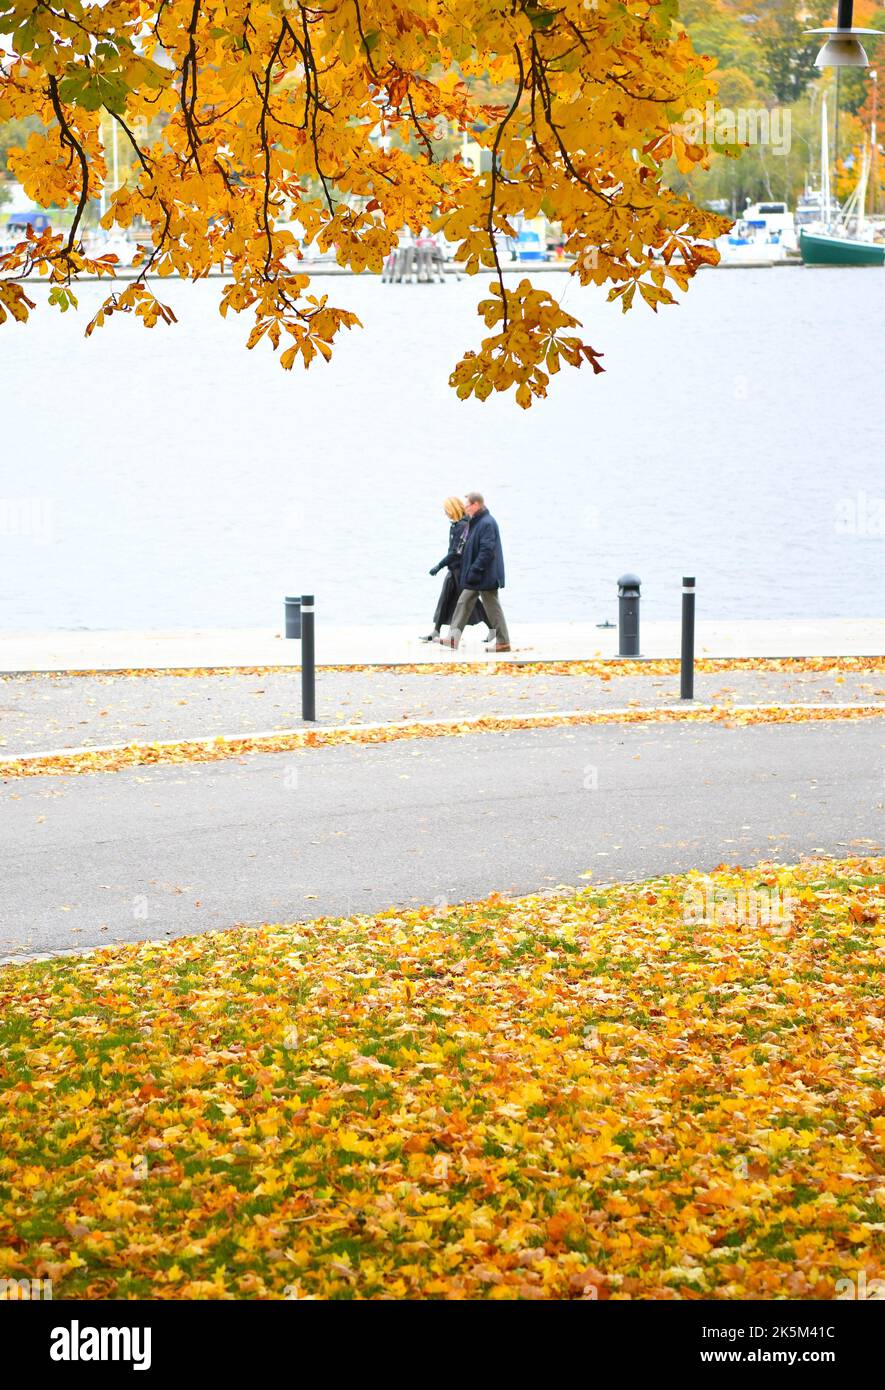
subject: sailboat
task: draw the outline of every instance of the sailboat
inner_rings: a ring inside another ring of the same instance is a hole
[[[808,265],[847,266],[882,266],[885,262],[885,244],[856,240],[836,234],[806,232],[803,228],[799,237],[799,247],[803,262]]]
[[[826,221],[822,226],[807,229],[802,227],[799,232],[799,249],[804,263],[808,265],[845,266],[885,266],[885,244],[872,241],[872,226],[865,219],[866,191],[872,159],[871,153],[865,141],[858,184],[844,208],[833,213],[831,199],[826,100],[825,96],[822,105],[821,156],[821,203]],[[876,139],[875,122],[870,133],[872,141]],[[849,226],[853,231],[853,236],[848,235]],[[835,117],[838,121],[838,103]]]

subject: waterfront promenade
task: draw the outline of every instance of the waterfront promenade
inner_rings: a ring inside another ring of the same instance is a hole
[[[301,659],[300,641],[282,637],[282,625],[277,629],[186,629],[162,631],[94,631],[8,632],[0,635],[0,672],[150,670],[158,669],[298,666]],[[316,630],[316,658],[319,665],[409,665],[419,663],[457,664],[465,661],[501,664],[617,658],[618,630],[584,623],[525,624],[512,620],[513,652],[490,655],[481,644],[482,627],[466,634],[457,653],[419,640],[420,625],[337,626],[324,624],[320,607]],[[885,654],[885,619],[855,619],[716,621],[701,619],[696,626],[697,657],[733,657],[876,656]],[[641,655],[651,658],[679,657],[681,624],[675,621],[641,623]]]

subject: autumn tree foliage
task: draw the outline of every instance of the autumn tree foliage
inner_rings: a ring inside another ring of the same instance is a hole
[[[109,114],[133,152],[136,175],[110,192],[104,226],[139,230],[138,277],[112,287],[86,334],[118,312],[136,313],[148,326],[175,316],[153,293],[147,276],[203,277],[216,268],[226,273],[219,309],[254,316],[247,346],[269,341],[284,368],[330,356],[337,332],[359,320],[314,292],[301,264],[303,244],[333,250],[341,266],[378,272],[404,228],[442,232],[468,274],[491,268],[497,278],[478,308],[489,334],[455,366],[450,381],[462,398],[513,389],[521,406],[542,395],[562,363],[602,370],[597,354],[550,293],[527,282],[505,286],[495,241],[517,215],[543,214],[559,223],[577,280],[604,286],[627,310],[638,295],[655,310],[716,255],[708,242],[725,224],[665,187],[661,169],[671,156],[686,170],[706,157],[679,134],[680,117],[713,97],[712,59],[698,56],[676,19],[676,0],[326,0],[314,5],[283,0],[0,0],[0,120],[38,119],[39,126],[9,157],[10,168],[35,203],[75,209],[69,229],[33,235],[0,260],[0,319],[24,321],[35,306],[27,280],[37,272],[49,278],[53,305],[69,308],[79,274],[115,275],[113,257],[89,259],[81,243],[84,211],[109,178],[100,129]],[[451,133],[466,131],[491,153],[491,170],[479,173],[451,152]]]

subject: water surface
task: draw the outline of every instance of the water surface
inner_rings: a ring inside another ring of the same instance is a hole
[[[30,325],[0,328],[0,542],[4,559],[0,627],[10,629],[278,625],[284,593],[315,590],[319,616],[333,622],[411,622],[426,629],[439,584],[425,573],[443,553],[448,529],[439,504],[447,494],[481,489],[502,526],[508,574],[506,607],[510,620],[599,620],[616,615],[615,580],[628,569],[642,576],[645,618],[677,616],[682,573],[697,576],[700,612],[718,618],[881,616],[883,537],[871,520],[874,500],[882,495],[884,275],[877,271],[775,269],[703,272],[679,308],[626,314],[558,274],[540,279],[584,322],[587,339],[604,354],[605,375],[562,369],[549,399],[524,413],[509,399],[459,403],[446,381],[461,351],[478,343],[482,326],[473,309],[488,281],[388,286],[373,277],[316,279],[316,290],[358,313],[365,327],[345,335],[332,363],[284,374],[264,344],[247,353],[248,315],[225,321],[217,314],[220,282],[158,284],[180,322],[150,330],[119,316],[85,342],[82,329],[106,287],[82,285],[79,314],[60,315],[41,304]]]

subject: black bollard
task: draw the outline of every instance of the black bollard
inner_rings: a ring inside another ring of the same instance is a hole
[[[640,578],[630,573],[621,576],[618,582],[619,616],[619,657],[636,657],[640,656],[639,632]]]
[[[285,639],[299,639],[301,635],[301,597],[295,597],[287,596],[284,601],[285,609]]]
[[[314,595],[302,595],[301,600],[302,684],[302,720],[306,722],[316,722],[315,684],[314,600]]]
[[[695,577],[683,577],[682,604],[682,632],[680,698],[684,700],[692,700],[694,683],[694,644],[695,622]]]

